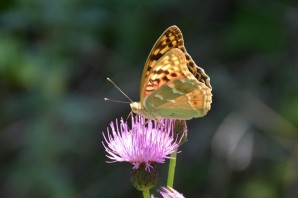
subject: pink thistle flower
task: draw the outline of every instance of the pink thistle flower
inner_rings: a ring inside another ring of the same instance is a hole
[[[163,198],[185,198],[185,197],[174,189],[170,187],[162,187],[160,193],[161,194]]]
[[[107,136],[103,132],[104,140],[102,143],[105,149],[108,154],[106,156],[111,159],[110,163],[115,162],[121,162],[125,161],[133,164],[133,169],[137,169],[143,162],[145,165],[145,170],[149,172],[152,167],[151,163],[155,162],[158,163],[164,163],[166,158],[170,158],[170,154],[174,152],[178,149],[181,139],[179,140],[175,139],[173,133],[173,120],[167,119],[162,120],[158,121],[154,121],[150,120],[147,124],[145,118],[141,116],[136,116],[132,115],[131,127],[129,127],[127,123],[120,119],[120,126],[117,119],[115,123],[111,122],[110,126],[111,130],[107,129]]]

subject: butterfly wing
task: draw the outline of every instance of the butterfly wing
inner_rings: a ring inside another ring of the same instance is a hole
[[[154,45],[149,54],[143,70],[140,89],[140,93],[141,101],[144,97],[144,85],[145,79],[147,79],[150,72],[159,59],[170,50],[174,48],[180,48],[184,46],[183,41],[182,34],[178,27],[176,26],[171,26],[163,32]]]
[[[193,75],[196,79],[204,84],[211,89],[210,78],[205,74],[204,70],[196,65],[190,56],[186,51],[184,44],[182,32],[180,30],[177,26],[172,26],[163,32],[163,33],[158,39],[150,52],[144,67],[142,75],[140,90],[140,96],[141,102],[147,94],[146,89],[147,82],[150,81],[150,75],[153,68],[157,63],[166,53],[173,49],[177,48],[181,50],[185,56],[187,68]]]
[[[188,120],[197,117],[201,117],[207,114],[210,109],[212,93],[211,95],[211,89],[204,84],[196,80],[184,78],[181,79],[177,79],[166,84],[161,87],[157,90],[153,92],[145,99],[146,110],[156,118],[171,118],[184,120]]]
[[[186,64],[186,59],[183,52],[177,48],[174,48],[169,51],[159,59],[151,70],[149,74],[148,74],[143,86],[144,87],[143,94],[143,99],[147,97],[149,95],[154,91],[158,89],[162,86],[170,81],[177,79],[184,78],[196,79],[195,78],[187,69]],[[142,97],[141,100],[142,102]]]
[[[194,117],[200,117],[206,114],[210,108],[211,100],[211,89],[203,83],[198,81],[192,73],[188,70],[186,56],[179,48],[174,48],[169,51],[158,60],[148,75],[147,80],[144,85],[145,86],[143,105],[146,109],[148,113],[153,115],[157,118],[165,117],[179,119],[190,119]]]

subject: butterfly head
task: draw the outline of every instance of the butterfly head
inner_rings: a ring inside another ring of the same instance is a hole
[[[139,114],[147,118],[147,119],[154,120],[157,118],[153,115],[147,112],[145,107],[139,102],[133,102],[131,103],[130,104],[131,109],[134,113]]]
[[[131,109],[134,113],[141,114],[139,113],[143,110],[142,109],[140,102],[133,102],[131,103],[130,104]]]

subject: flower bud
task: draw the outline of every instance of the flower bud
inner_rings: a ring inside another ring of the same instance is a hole
[[[152,169],[151,167],[149,172],[145,170],[146,166],[143,162],[137,169],[132,169],[131,174],[131,179],[130,177],[133,186],[140,191],[148,190],[152,188],[156,185],[158,178],[158,172],[156,167],[153,163],[152,165]]]

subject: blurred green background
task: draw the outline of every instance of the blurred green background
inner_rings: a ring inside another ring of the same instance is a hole
[[[58,1],[44,0],[1,0],[0,7],[0,190],[0,197],[53,197],[57,198],[90,197],[141,197],[141,193],[131,187],[129,176],[131,165],[127,163],[108,164],[102,144],[102,135],[111,121],[121,117],[126,118],[130,110],[130,105],[103,101],[103,97],[126,100],[105,78],[110,77],[135,101],[139,101],[139,84],[144,63],[155,41],[164,30],[171,25],[176,25],[183,31],[186,48],[197,64],[203,68],[210,77],[214,96],[211,110],[205,117],[189,121],[189,141],[181,147],[181,152],[178,157],[174,187],[188,198],[297,198],[298,189],[298,1],[270,1],[228,0],[201,1],[157,0],[147,1],[127,0],[62,0]],[[168,165],[159,165],[160,175],[159,185],[165,185]]]

